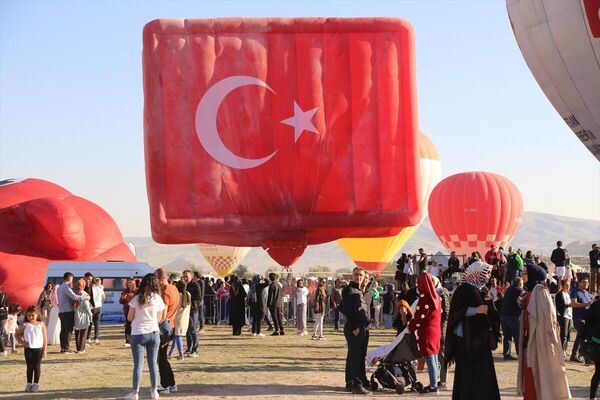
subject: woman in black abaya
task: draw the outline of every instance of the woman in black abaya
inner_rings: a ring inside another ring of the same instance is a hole
[[[245,321],[246,292],[241,282],[237,276],[232,275],[229,282],[231,286],[230,297],[230,312],[229,321],[233,329],[233,335],[241,335],[241,331]]]
[[[490,276],[492,267],[480,261],[476,261],[467,267],[462,279],[462,283],[452,295],[447,327],[445,356],[446,362],[456,362],[452,400],[470,400],[474,399],[501,400],[490,345],[490,328],[494,333],[493,340],[497,340],[498,326],[498,317],[491,298],[482,294],[482,290]]]

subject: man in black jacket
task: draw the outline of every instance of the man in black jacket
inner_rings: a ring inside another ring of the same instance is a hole
[[[86,283],[84,290],[90,297],[89,301],[91,306],[92,314],[93,312],[93,317],[88,328],[86,341],[90,344],[92,343],[90,337],[92,330],[93,319],[96,317],[99,310],[96,310],[93,293],[92,284],[94,278],[93,273],[87,271],[84,275],[84,279]]]
[[[205,321],[204,303],[205,291],[205,283],[203,278],[201,274],[196,270],[193,275],[193,280],[198,283],[200,290],[200,298],[198,304],[198,322],[199,320],[198,327],[199,331],[202,331],[204,329]]]
[[[370,321],[367,310],[367,306],[363,295],[366,273],[364,269],[360,267],[355,267],[353,271],[352,280],[342,291],[342,308],[346,318],[346,322],[344,328],[344,333],[347,343],[348,351],[346,361],[345,372],[346,388],[354,394],[366,394],[370,393],[364,388],[368,383],[365,368],[365,361],[369,338],[369,333],[368,326]]]
[[[282,322],[283,318],[283,314],[282,310],[283,306],[283,298],[282,293],[281,286],[277,278],[278,278],[277,274],[273,273],[269,273],[269,279],[271,282],[269,286],[268,293],[267,304],[273,320],[274,330],[272,336],[284,336],[284,331]]]
[[[186,291],[190,293],[191,298],[190,311],[190,319],[186,336],[187,340],[187,347],[186,353],[190,357],[198,357],[198,348],[199,346],[197,333],[198,325],[199,306],[201,298],[201,289],[198,282],[194,281],[191,271],[185,270],[182,274],[182,279],[186,284]]]

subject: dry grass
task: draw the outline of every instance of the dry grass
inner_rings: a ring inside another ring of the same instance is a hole
[[[242,337],[232,337],[230,328],[209,326],[200,337],[200,357],[178,361],[173,359],[171,363],[175,372],[180,393],[164,395],[160,397],[177,399],[217,397],[222,398],[346,398],[353,397],[343,390],[345,350],[343,335],[330,329],[326,331],[327,341],[313,341],[309,338],[296,336],[293,328],[288,330],[288,335],[281,337],[252,338],[246,331]],[[50,347],[48,358],[42,362],[41,393],[22,393],[25,381],[25,365],[22,354],[0,357],[0,398],[31,399],[63,399],[117,398],[130,392],[132,363],[130,350],[123,347],[122,326],[102,326],[102,344],[97,346],[91,346],[85,354],[59,355],[57,346]],[[574,398],[588,398],[589,383],[594,368],[567,363],[567,372]],[[515,390],[516,362],[503,362],[499,354],[495,354],[496,367],[503,399],[516,399]],[[390,341],[392,336],[391,331],[372,331],[370,349]],[[145,368],[140,398],[148,398],[149,376]],[[372,397],[383,398],[400,398],[395,392],[386,390],[375,393]],[[450,399],[450,391],[445,391],[435,398]],[[403,397],[423,399],[427,397],[406,393]],[[428,382],[427,373],[420,373],[420,381]],[[452,369],[447,380],[451,387]]]

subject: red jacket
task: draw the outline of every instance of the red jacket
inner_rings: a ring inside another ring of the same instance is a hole
[[[421,273],[418,278],[419,297],[414,317],[409,323],[408,328],[411,332],[415,332],[417,337],[420,353],[423,356],[438,354],[440,350],[441,340],[441,300],[434,287],[429,273]]]

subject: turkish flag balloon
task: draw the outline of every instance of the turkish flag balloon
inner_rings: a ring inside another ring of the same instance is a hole
[[[540,87],[563,119],[576,135],[596,158],[600,159],[600,0],[566,1],[544,0],[507,0],[507,8],[513,31],[524,58]]]
[[[234,269],[238,266],[250,250],[250,247],[238,247],[224,246],[205,243],[199,243],[197,247],[218,276],[222,278],[228,275]]]
[[[492,244],[504,247],[513,239],[520,225],[523,212],[523,200],[520,192],[513,182],[502,176],[488,172],[466,172],[453,175],[441,181],[434,189],[429,200],[429,217],[434,231],[446,249],[462,254],[470,255],[473,251],[479,251],[483,256]]]
[[[74,195],[62,187],[47,181],[36,179],[15,180],[15,179],[0,181],[0,288],[6,292],[11,303],[19,303],[24,310],[27,306],[36,304],[44,284],[48,263],[57,260],[82,261],[99,261],[112,260],[135,261],[135,257],[126,243],[113,219],[99,206],[83,198]]]
[[[312,18],[268,19],[233,18],[194,20],[157,20],[145,25],[143,59],[145,107],[145,152],[147,185],[153,238],[160,243],[211,243],[233,246],[261,246],[285,265],[299,256],[307,245],[360,235],[382,236],[397,233],[400,227],[417,224],[421,207],[419,195],[413,31],[407,22],[391,18],[337,19]]]
[[[338,243],[350,257],[354,263],[368,270],[382,271],[406,243],[411,238],[427,215],[426,209],[423,211],[421,219],[417,225],[403,228],[397,235],[387,237],[375,238],[353,238],[341,239],[337,241]],[[422,190],[421,194],[423,203],[425,206],[433,189],[441,180],[441,169],[440,158],[436,148],[429,138],[424,133],[419,132],[420,173]]]

